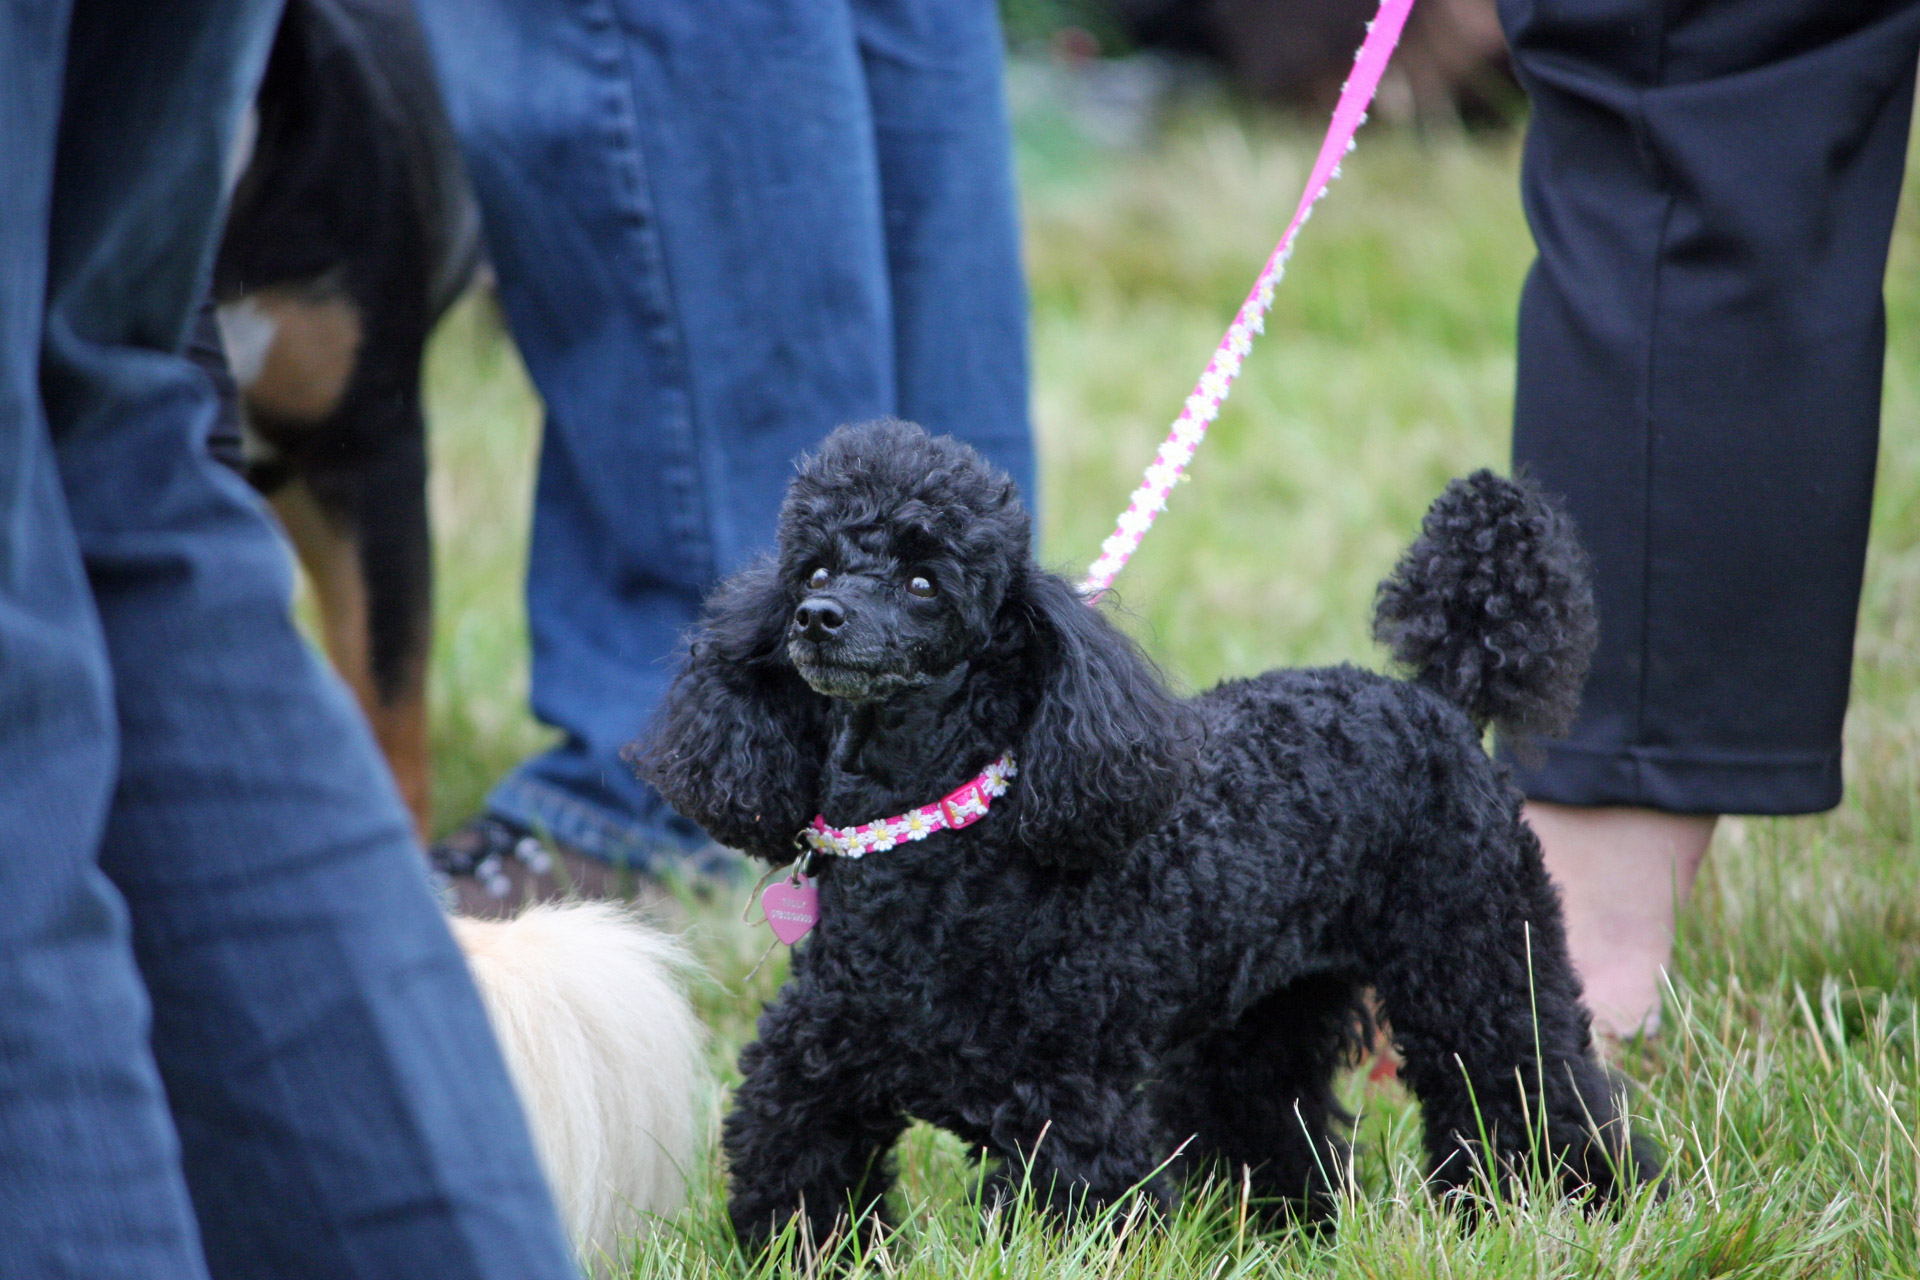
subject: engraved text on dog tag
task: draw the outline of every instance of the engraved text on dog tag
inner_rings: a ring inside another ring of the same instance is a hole
[[[819,919],[818,889],[803,876],[796,876],[792,880],[777,881],[766,888],[761,899],[766,920],[779,940],[791,946],[809,932]]]

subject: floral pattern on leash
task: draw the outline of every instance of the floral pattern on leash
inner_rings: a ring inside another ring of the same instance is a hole
[[[1233,320],[1138,487],[1079,589],[1091,604],[1109,588],[1159,514],[1228,395],[1251,349],[1253,336],[1264,331],[1264,321],[1292,251],[1296,235],[1331,182],[1340,176],[1340,159],[1355,148],[1355,134],[1367,117],[1367,111],[1414,0],[1384,0],[1356,57],[1355,69],[1346,84],[1294,217]]]

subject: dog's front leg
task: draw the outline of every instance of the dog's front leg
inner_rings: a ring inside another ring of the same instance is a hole
[[[1127,1083],[1096,1083],[1082,1076],[1065,1075],[1043,1084],[1017,1083],[1015,1099],[999,1108],[992,1123],[993,1145],[1005,1162],[989,1182],[985,1201],[988,1211],[1008,1214],[1019,1199],[1061,1223],[1072,1224],[1119,1207],[1122,1219],[1139,1202],[1152,1215],[1172,1207],[1172,1182],[1159,1168],[1165,1157],[1146,1094]]]
[[[890,1150],[906,1123],[883,1086],[888,1064],[874,1060],[884,1038],[861,1031],[823,1009],[803,983],[791,983],[761,1016],[759,1039],[742,1050],[740,1064],[743,1077],[723,1126],[723,1145],[729,1161],[729,1213],[738,1238],[750,1257],[759,1255],[774,1235],[799,1214],[802,1247],[817,1251],[856,1221],[869,1240],[877,1240],[889,1226],[883,1199],[894,1178]]]

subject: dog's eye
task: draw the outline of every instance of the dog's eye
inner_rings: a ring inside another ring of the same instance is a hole
[[[907,588],[909,594],[921,598],[932,598],[936,593],[936,589],[933,583],[927,576],[914,576],[908,581]]]
[[[809,588],[816,591],[824,589],[829,583],[831,575],[824,567],[816,567],[808,579]]]

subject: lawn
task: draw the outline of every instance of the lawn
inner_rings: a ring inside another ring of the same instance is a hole
[[[1642,1123],[1671,1154],[1672,1193],[1596,1219],[1548,1202],[1499,1208],[1474,1231],[1432,1206],[1419,1189],[1418,1113],[1398,1087],[1348,1080],[1348,1103],[1359,1111],[1356,1194],[1330,1239],[1249,1231],[1233,1187],[1198,1198],[1167,1229],[1054,1236],[1027,1222],[983,1233],[968,1203],[977,1172],[951,1138],[918,1127],[900,1152],[902,1238],[863,1265],[871,1275],[999,1277],[1165,1276],[1920,1276],[1920,849],[1920,224],[1903,217],[1887,285],[1891,336],[1880,474],[1847,740],[1847,801],[1818,819],[1726,822],[1683,928],[1663,1036],[1624,1053]],[[1123,616],[1178,682],[1193,687],[1278,664],[1381,660],[1366,637],[1371,592],[1446,477],[1505,458],[1511,400],[1514,301],[1531,249],[1517,200],[1514,138],[1416,137],[1372,129],[1304,234],[1265,335],[1170,510],[1119,583]],[[1097,147],[1043,94],[1021,117],[1045,558],[1074,571],[1090,560],[1292,209],[1316,140],[1284,122],[1200,104],[1138,148]],[[521,369],[487,307],[470,301],[443,328],[430,357],[440,609],[432,681],[437,802],[444,821],[470,813],[492,778],[544,738],[528,715],[520,586],[538,411]],[[713,1032],[716,1113],[756,1009],[779,980],[781,956],[749,976],[766,943],[734,902],[695,910],[689,936],[708,970],[697,997]],[[697,1168],[693,1206],[635,1252],[634,1276],[787,1275],[787,1262],[751,1269],[732,1253],[715,1161]]]

